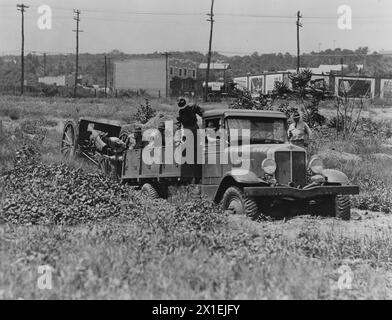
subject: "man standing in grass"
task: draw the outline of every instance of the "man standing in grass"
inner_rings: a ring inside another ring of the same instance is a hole
[[[301,116],[298,112],[299,111],[295,111],[293,115],[293,118],[294,122],[290,124],[290,125],[288,129],[288,137],[290,142],[294,144],[304,148],[307,147],[307,146],[312,135],[311,130],[308,125],[304,122]]]

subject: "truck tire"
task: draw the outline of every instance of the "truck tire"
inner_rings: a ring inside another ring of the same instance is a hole
[[[222,199],[222,205],[224,210],[227,210],[234,214],[243,215],[248,216],[253,219],[257,219],[259,217],[260,213],[259,207],[256,201],[251,198],[246,197],[240,188],[236,187],[229,187],[225,192]]]
[[[351,214],[351,205],[349,196],[345,195],[339,195],[335,196],[331,196],[327,197],[319,203],[318,203],[316,207],[312,213],[317,216],[326,217],[335,217],[344,220],[350,220]]]
[[[141,190],[142,194],[146,195],[149,199],[157,199],[160,197],[158,192],[156,188],[151,184],[150,183],[146,183],[142,186]]]
[[[351,206],[350,197],[346,195],[337,195],[335,201],[335,216],[340,219],[345,220],[350,220],[351,216]]]

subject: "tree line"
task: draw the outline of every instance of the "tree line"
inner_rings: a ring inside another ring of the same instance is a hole
[[[333,50],[329,49],[318,52],[312,52],[301,55],[301,67],[317,67],[321,64],[338,64],[342,63],[349,66],[345,71],[345,75],[355,75],[392,77],[392,56],[383,55],[376,52],[370,53],[368,47],[361,47],[355,50],[337,48]],[[264,71],[279,71],[296,68],[296,56],[289,53],[282,53],[260,54],[256,52],[250,55],[238,56],[226,56],[216,52],[212,52],[212,62],[226,62],[230,64],[231,68],[229,76],[242,76],[248,74],[258,74]],[[46,75],[52,76],[73,74],[75,70],[75,54],[56,54],[38,55],[30,53],[25,56],[25,75],[28,85],[35,85],[38,81],[38,77]],[[109,85],[112,79],[113,61],[118,60],[136,58],[152,58],[163,57],[161,52],[146,54],[127,54],[117,50],[104,54],[91,54],[85,53],[79,55],[79,72],[83,77],[83,85],[97,84],[103,86],[104,82],[104,56],[109,57]],[[0,86],[18,86],[20,79],[20,56],[14,55],[0,56]],[[206,62],[207,58],[205,54],[195,51],[175,52],[170,53],[171,58],[188,59],[198,63]],[[357,65],[363,65],[363,69],[359,73]]]

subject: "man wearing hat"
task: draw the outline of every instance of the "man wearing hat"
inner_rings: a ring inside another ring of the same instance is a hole
[[[293,118],[294,122],[290,124],[289,128],[288,129],[288,137],[290,141],[290,142],[303,148],[307,146],[312,134],[310,129],[308,125],[303,121],[301,116],[298,111],[294,111]]]
[[[132,133],[128,136],[127,143],[129,150],[138,149],[143,148],[142,134],[142,130],[141,126],[136,126],[133,133]]]
[[[199,127],[197,121],[197,115],[202,117],[204,110],[199,106],[195,104],[191,105],[187,105],[185,98],[181,97],[177,99],[177,104],[179,108],[179,115],[177,119],[182,129],[186,129],[191,130],[193,134],[194,139],[193,143],[194,149],[194,153],[195,161],[197,161],[197,142],[196,144],[197,138],[197,130]],[[180,131],[182,134],[182,130]],[[183,140],[181,137],[181,141]]]
[[[199,106],[195,104],[193,105],[187,105],[185,98],[181,97],[177,99],[178,103],[177,104],[179,108],[179,115],[177,118],[178,122],[182,123],[183,128],[186,128],[191,130],[194,131],[198,129],[197,119],[196,115],[202,116],[204,112],[204,110]]]

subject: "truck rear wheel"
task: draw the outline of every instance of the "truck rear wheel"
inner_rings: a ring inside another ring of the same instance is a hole
[[[237,187],[229,187],[225,192],[222,199],[222,203],[223,209],[229,211],[233,214],[240,215],[247,215],[253,219],[257,219],[259,217],[260,213],[259,207],[256,201],[251,198],[246,197],[241,189]]]
[[[157,199],[160,197],[159,194],[158,190],[151,184],[150,183],[146,183],[142,186],[141,190],[142,194],[143,194],[149,198],[150,199]]]

